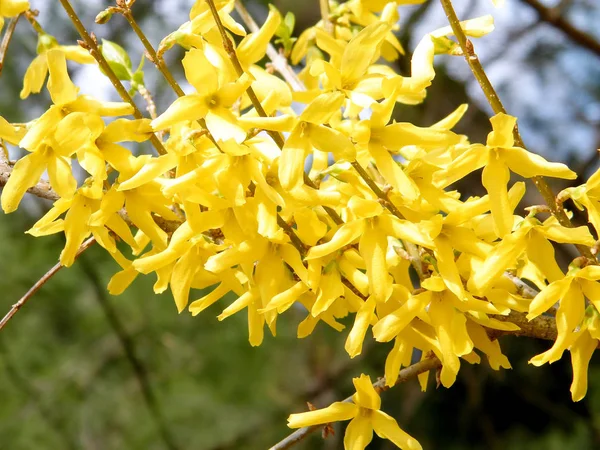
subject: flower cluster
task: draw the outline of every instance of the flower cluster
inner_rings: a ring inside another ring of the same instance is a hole
[[[197,1],[190,11],[190,20],[162,41],[161,53],[178,44],[186,49],[182,64],[192,90],[179,98],[154,120],[130,118],[134,107],[128,103],[112,103],[80,94],[68,75],[66,59],[92,65],[96,60],[81,48],[60,45],[46,35],[26,76],[21,97],[41,91],[46,77],[52,104],[43,115],[24,125],[13,125],[0,117],[0,139],[28,151],[15,165],[0,198],[5,214],[16,210],[27,190],[37,184],[45,171],[59,200],[27,233],[38,236],[64,232],[67,240],[59,261],[69,267],[83,241],[91,234],[122,268],[108,283],[111,294],[121,294],[139,274],[156,274],[155,293],[171,289],[177,310],[198,314],[231,292],[237,297],[217,318],[223,319],[246,310],[250,345],[261,345],[266,328],[275,336],[278,316],[294,306],[307,314],[296,330],[299,338],[309,335],[321,323],[342,332],[341,318],[353,317],[344,347],[351,358],[359,355],[370,332],[377,342],[395,341],[385,364],[386,384],[395,385],[400,367],[410,365],[417,349],[424,359],[434,354],[442,363],[440,383],[447,388],[455,382],[462,361],[478,364],[483,354],[494,369],[512,367],[489,330],[514,331],[520,327],[499,317],[518,311],[533,319],[557,306],[556,317],[558,337],[550,350],[530,360],[535,366],[558,360],[566,349],[571,351],[574,371],[572,399],[581,400],[587,388],[587,364],[600,339],[600,268],[591,260],[564,273],[555,261],[553,243],[593,247],[596,241],[587,227],[565,227],[552,217],[540,222],[533,213],[522,217],[514,212],[525,191],[524,182],[511,183],[512,173],[524,178],[549,177],[575,180],[576,174],[563,164],[549,162],[514,143],[515,117],[495,114],[486,144],[473,143],[451,130],[466,112],[466,104],[427,128],[393,120],[394,106],[422,103],[435,75],[432,61],[437,53],[460,53],[449,26],[425,35],[415,49],[408,76],[399,75],[386,63],[405,53],[394,35],[400,4],[421,2],[352,0],[332,7],[329,25],[322,21],[302,33],[291,50],[291,63],[304,65],[298,76],[302,91],[257,64],[284,23],[274,7],[260,30],[249,34],[231,16],[233,0]],[[421,447],[380,409],[380,400],[367,375],[353,380],[357,390],[353,403],[335,403],[325,410],[290,416],[291,428],[352,418],[346,433],[345,448],[365,448],[374,432],[407,450]],[[561,194],[588,212],[596,232],[600,231],[600,207],[595,195],[600,177],[597,173],[587,184]],[[488,195],[465,199],[452,187],[467,175],[482,168],[481,181]],[[466,35],[479,38],[493,30],[493,20],[488,16],[460,23]],[[158,131],[168,133],[157,155],[133,151],[124,142],[137,144],[155,138]],[[27,8],[26,2],[1,2],[0,16],[12,16]],[[533,299],[525,297],[513,276],[531,281],[541,292]],[[73,173],[73,160],[88,174],[79,183]],[[427,372],[419,378],[425,390]],[[233,49],[231,35],[239,36]]]

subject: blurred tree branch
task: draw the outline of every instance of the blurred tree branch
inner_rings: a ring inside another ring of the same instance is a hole
[[[554,27],[559,30],[571,40],[582,47],[587,49],[599,56],[600,56],[600,42],[591,35],[583,31],[576,27],[570,22],[562,16],[563,7],[561,3],[557,8],[551,8],[544,6],[539,0],[520,0],[535,10],[538,14],[540,20]]]

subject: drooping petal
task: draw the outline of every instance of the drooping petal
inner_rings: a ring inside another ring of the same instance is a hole
[[[370,418],[364,416],[359,414],[347,426],[344,437],[344,450],[364,450],[372,440],[373,436],[373,427]]]
[[[262,27],[257,32],[248,34],[240,43],[236,50],[237,54],[242,66],[246,67],[259,61],[265,54],[269,42],[277,30],[281,22],[281,15],[274,6],[270,5],[268,17]]]
[[[570,287],[573,280],[572,277],[567,277],[554,282],[553,282],[543,289],[531,302],[527,319],[530,320],[540,315],[549,309],[561,299],[562,299]]]
[[[394,189],[397,192],[407,199],[409,202],[417,199],[419,195],[419,190],[414,181],[405,173],[400,165],[393,159],[389,153],[383,146],[372,142],[369,146],[369,152],[374,159],[377,167],[385,179]]]
[[[32,153],[23,157],[17,161],[13,168],[11,175],[3,189],[0,197],[2,209],[7,214],[16,210],[27,190],[37,184],[46,167],[48,157],[46,152],[41,151]]]
[[[53,103],[58,106],[62,106],[74,101],[77,97],[79,89],[75,86],[68,75],[65,54],[60,49],[51,49],[46,54],[49,72],[49,79],[47,85],[48,90],[50,93]]]
[[[369,297],[365,302],[361,308],[356,314],[353,326],[348,335],[345,345],[345,349],[351,358],[353,358],[361,353],[364,339],[366,335],[369,326],[372,321],[377,319],[374,313],[376,304],[374,297]]]
[[[374,411],[372,417],[372,422],[374,430],[380,438],[388,439],[401,449],[406,450],[422,450],[422,447],[419,442],[400,428],[396,420],[384,412],[382,411]]]
[[[588,383],[588,367],[590,360],[598,345],[598,340],[591,337],[590,333],[586,330],[582,330],[570,349],[573,372],[573,381],[571,387],[572,400],[576,402],[584,398],[587,391]]]
[[[506,148],[502,149],[502,157],[504,161],[508,166],[512,172],[516,173],[526,178],[531,178],[535,176],[543,176],[567,179],[573,180],[577,178],[577,174],[568,168],[565,164],[549,162],[539,155],[532,153],[520,148],[515,147],[511,148]]]
[[[359,251],[365,262],[367,274],[369,282],[369,291],[371,296],[378,302],[386,302],[392,294],[392,279],[389,274],[386,256],[388,244],[387,237],[376,225],[376,219],[372,219],[367,221],[364,231],[359,241]]]
[[[489,196],[491,213],[494,220],[494,231],[499,238],[502,238],[511,232],[513,223],[512,211],[508,196],[507,185],[510,178],[510,174],[508,169],[501,159],[499,153],[495,151],[490,151],[488,162],[483,170],[482,179],[482,183],[486,189]]]
[[[443,235],[440,235],[434,240],[436,248],[434,253],[437,259],[439,272],[446,286],[461,300],[465,300],[465,294],[462,281],[455,260],[454,253],[450,239]]]
[[[205,117],[208,110],[207,102],[204,96],[196,94],[190,94],[176,99],[168,108],[165,112],[151,122],[152,128],[156,131],[164,130],[182,121],[193,121]]]
[[[303,184],[304,170],[304,163],[309,151],[309,143],[307,137],[302,135],[300,127],[297,127],[287,139],[281,153],[279,161],[278,172],[280,182],[282,187],[288,191]]]

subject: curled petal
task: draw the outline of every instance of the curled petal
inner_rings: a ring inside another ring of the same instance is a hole
[[[373,426],[370,418],[359,414],[350,422],[346,429],[344,437],[344,446],[345,450],[364,450],[371,441],[373,437]]]
[[[404,450],[422,450],[422,447],[417,440],[412,437],[401,429],[395,419],[382,411],[374,411],[372,418],[372,422],[374,430],[381,438],[387,439],[394,443],[395,445]]]

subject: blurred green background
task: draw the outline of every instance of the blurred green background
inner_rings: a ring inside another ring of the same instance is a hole
[[[219,324],[216,317],[232,299],[224,299],[197,317],[177,313],[170,294],[154,295],[152,277],[139,276],[127,293],[112,298],[104,288],[117,266],[101,249],[92,247],[72,268],[60,271],[16,316],[0,334],[0,449],[266,449],[288,434],[286,415],[305,410],[307,400],[319,408],[353,393],[351,378],[367,372],[374,379],[382,374],[385,357],[391,346],[367,344],[362,355],[351,361],[343,351],[344,334],[320,326],[305,340],[296,339],[296,327],[305,314],[293,309],[280,318],[277,338],[267,336],[261,348],[250,348],[245,317],[241,313]],[[576,405],[570,399],[571,368],[568,355],[553,365],[534,369],[526,360],[549,347],[549,343],[509,337],[500,341],[514,369],[495,373],[485,362],[475,367],[464,362],[457,383],[450,389],[435,389],[434,380],[423,394],[415,380],[383,393],[383,408],[428,449],[600,449],[600,367],[597,355],[592,359],[588,396]],[[547,158],[568,162],[585,180],[597,167],[598,125],[600,118],[600,56],[578,45],[548,24],[540,23],[534,11],[520,0],[508,0],[505,10],[492,11],[490,1],[456,1],[458,12],[464,19],[493,11],[499,29],[475,45],[510,112],[519,117],[525,141]],[[61,236],[34,239],[24,233],[50,205],[29,197],[16,214],[0,216],[0,316],[56,262],[64,241]],[[428,126],[465,101],[472,105],[458,130],[481,142],[489,131],[489,112],[461,57],[439,59],[437,78],[424,105],[398,108],[396,118]],[[0,82],[0,114],[11,121],[27,121],[42,112],[49,101],[46,92],[18,103],[23,73],[35,54],[36,37],[24,19],[19,23]],[[154,45],[186,19],[192,1],[137,0],[134,14]],[[409,55],[423,33],[445,24],[439,3],[432,0],[421,6],[402,7],[399,35],[409,54],[397,62],[400,72],[407,74]],[[93,25],[93,18],[109,1],[73,1],[74,5],[92,31],[129,49],[135,66],[142,49],[119,16],[104,26]],[[32,6],[40,10],[39,22],[62,43],[73,43],[77,37],[57,1],[31,0]],[[561,15],[592,35],[600,15],[597,1],[574,0],[543,3],[560,7]],[[91,67],[72,72],[82,91],[116,99],[108,82]],[[299,30],[318,19],[318,1],[277,1],[280,11],[295,11]],[[150,64],[146,64],[146,80],[161,112],[174,97]],[[323,441],[317,433],[295,447],[299,449],[342,449],[343,425],[337,425],[336,434]],[[167,53],[167,60],[181,80],[180,48]],[[259,21],[267,14],[263,2],[245,2]],[[482,192],[474,175],[461,187],[467,195]],[[370,449],[391,449],[393,445],[376,437]],[[540,203],[531,186],[527,204]],[[568,247],[560,259],[567,262],[574,256]]]

